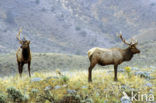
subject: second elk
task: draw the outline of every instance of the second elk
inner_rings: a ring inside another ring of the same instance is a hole
[[[125,61],[130,61],[132,58],[134,54],[140,53],[140,50],[135,46],[138,44],[137,40],[132,39],[130,43],[126,42],[124,38],[123,40],[122,34],[120,32],[120,38],[123,42],[124,43],[129,46],[127,47],[129,48],[124,49],[118,48],[113,48],[109,49],[103,48],[98,48],[98,47],[90,49],[88,52],[88,57],[90,61],[90,65],[88,69],[88,82],[91,82],[92,80],[92,70],[95,66],[97,64],[104,66],[109,65],[114,65],[114,79],[115,81],[119,80],[117,78],[117,71],[118,65]]]
[[[31,61],[31,55],[30,46],[29,48],[30,41],[25,39],[24,37],[21,41],[20,36],[21,30],[20,28],[19,32],[16,37],[21,45],[18,49],[16,53],[17,60],[18,66],[18,70],[21,78],[23,70],[23,68],[24,64],[28,64],[28,67],[29,77],[31,77],[30,69]]]

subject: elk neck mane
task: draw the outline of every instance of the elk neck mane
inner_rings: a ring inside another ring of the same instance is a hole
[[[30,47],[28,46],[27,48],[23,48],[22,51],[23,58],[24,60],[28,60],[30,55]]]
[[[132,59],[133,55],[133,54],[130,49],[130,47],[129,47],[123,50],[123,60],[126,61],[130,61]]]

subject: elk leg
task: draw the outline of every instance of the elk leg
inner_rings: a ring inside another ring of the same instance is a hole
[[[31,62],[28,62],[28,67],[29,77],[31,77],[30,70],[30,68]]]
[[[22,67],[22,63],[20,61],[19,66],[20,64],[19,68],[19,72],[21,78],[22,77],[21,73]]]
[[[97,64],[93,64],[91,63],[89,68],[88,69],[88,82],[92,82],[92,70],[95,66]]]
[[[18,69],[20,75],[20,62],[18,62]]]
[[[117,69],[118,65],[114,65],[114,81],[115,81],[119,80],[117,78]]]
[[[24,63],[22,61],[20,71],[20,77],[22,77],[23,67]]]

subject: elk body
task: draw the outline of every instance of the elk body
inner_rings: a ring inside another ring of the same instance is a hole
[[[30,71],[31,59],[31,55],[30,46],[29,48],[30,41],[25,39],[25,37],[22,41],[20,38],[20,34],[21,30],[20,30],[16,37],[21,45],[18,49],[16,53],[16,55],[18,66],[18,70],[21,78],[23,70],[23,68],[24,64],[28,64],[28,67],[29,77],[31,77]]]
[[[140,50],[135,46],[139,43],[137,41],[133,42],[131,40],[131,43],[126,42],[125,39],[124,40],[122,36],[120,33],[120,38],[124,43],[128,45],[128,48],[124,49],[116,48],[107,49],[103,48],[93,48],[88,51],[88,56],[90,61],[90,65],[88,69],[88,82],[91,82],[92,80],[92,69],[96,66],[94,65],[98,64],[102,66],[109,65],[114,65],[114,80],[117,81],[117,71],[118,65],[125,61],[130,61],[132,58],[134,54],[140,53]]]

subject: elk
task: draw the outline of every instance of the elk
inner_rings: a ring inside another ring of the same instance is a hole
[[[136,54],[140,53],[140,51],[136,46],[138,43],[138,41],[133,39],[130,40],[132,41],[128,43],[122,36],[121,32],[119,36],[121,40],[124,44],[128,45],[128,48],[124,49],[118,48],[112,48],[108,49],[104,48],[100,48],[96,47],[89,50],[88,52],[88,56],[90,63],[90,65],[88,69],[88,82],[92,82],[92,69],[96,66],[94,65],[98,64],[102,66],[110,65],[114,65],[114,81],[115,81],[119,80],[117,78],[117,71],[118,65],[125,61],[130,61],[132,58],[134,54]]]
[[[31,59],[31,55],[30,46],[29,48],[30,41],[25,39],[24,37],[21,41],[20,36],[20,34],[22,30],[20,29],[17,35],[16,36],[17,39],[21,45],[18,49],[16,53],[16,55],[18,66],[18,70],[21,78],[23,70],[23,68],[24,64],[28,64],[28,67],[29,77],[31,77],[30,71]]]

